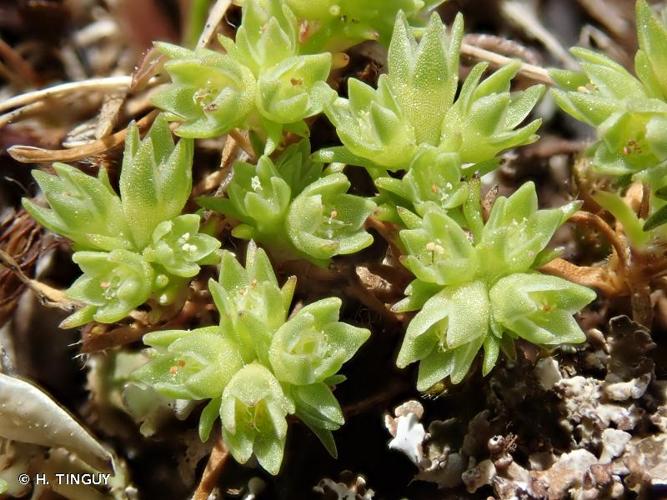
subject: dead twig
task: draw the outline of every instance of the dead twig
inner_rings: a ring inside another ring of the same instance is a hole
[[[464,41],[472,45],[504,55],[521,59],[530,64],[539,65],[538,55],[532,50],[517,42],[503,37],[486,33],[482,34],[471,33],[464,36]]]
[[[540,141],[520,149],[517,153],[521,160],[528,161],[543,159],[547,159],[559,155],[573,155],[581,153],[589,144],[585,141],[577,141],[565,139],[559,137],[546,135],[548,136],[541,137]]]
[[[326,291],[331,292],[332,289],[337,289],[365,306],[368,310],[377,314],[390,327],[402,326],[402,322],[400,317],[394,313],[370,290],[365,287],[356,271],[354,265],[344,264],[338,265],[334,264],[328,268],[323,268],[302,260],[286,260],[278,264],[281,273],[296,276],[299,283],[311,287],[318,292]]]
[[[220,161],[219,168],[206,176],[193,188],[192,196],[196,197],[204,193],[207,193],[215,189],[216,190],[214,196],[222,196],[231,180],[231,168],[238,157],[239,146],[232,136],[227,136],[223,148]]]
[[[127,94],[126,90],[107,94],[104,97],[102,107],[98,115],[95,132],[95,139],[101,139],[111,134],[116,123],[122,107],[125,101]]]
[[[229,133],[229,136],[232,137],[245,153],[249,156],[249,159],[253,162],[257,160],[257,156],[246,132],[242,132],[236,129],[232,129]]]
[[[398,383],[388,384],[386,390],[360,401],[344,406],[343,411],[346,419],[358,415],[365,413],[372,410],[377,407],[386,408],[388,404],[402,393],[408,389],[408,387],[404,382]]]
[[[17,120],[23,119],[35,114],[39,113],[45,109],[50,100],[46,99],[41,101],[35,102],[19,108],[8,113],[6,113],[0,116],[0,128],[1,128]]]
[[[232,4],[231,0],[217,0],[215,4],[210,11],[205,25],[196,46],[198,48],[205,48],[209,43],[216,31],[218,26],[224,17],[227,11]]]
[[[397,227],[388,222],[382,221],[373,216],[369,216],[365,223],[365,228],[375,230],[390,246],[394,256],[399,256],[403,254],[398,244],[398,235],[399,231]]]
[[[507,57],[485,49],[463,42],[461,46],[461,54],[474,59],[489,62],[492,66],[497,67],[503,66],[511,63],[514,59]],[[523,62],[520,68],[519,73],[528,78],[537,82],[552,86],[554,82],[549,75],[547,70],[539,66]]]
[[[127,132],[127,128],[114,134],[85,145],[71,149],[51,150],[29,146],[14,146],[8,149],[8,153],[16,160],[23,163],[44,163],[58,161],[76,161],[86,157],[101,154],[124,143]],[[145,129],[151,124],[159,111],[154,110],[137,122],[137,126],[141,129]]]
[[[0,264],[9,270],[25,285],[34,292],[42,304],[48,307],[56,308],[70,312],[74,310],[78,304],[66,298],[65,293],[61,290],[56,289],[27,276],[13,257],[3,250],[0,250]]]
[[[569,220],[574,223],[586,225],[597,229],[611,244],[615,253],[612,259],[604,266],[579,266],[562,259],[558,258],[541,267],[540,270],[546,273],[562,277],[576,283],[601,290],[605,295],[612,296],[627,295],[632,288],[628,282],[631,273],[630,264],[631,251],[627,243],[600,217],[589,212],[578,211]]]
[[[355,272],[353,275],[348,275],[347,284],[343,289],[346,294],[364,304],[369,310],[374,312],[380,316],[387,325],[392,325],[397,327],[401,327],[402,323],[399,317],[386,306],[380,299],[364,286]]]
[[[18,95],[0,103],[0,112],[4,112],[11,109],[21,106],[25,106],[34,102],[50,98],[59,97],[63,95],[72,93],[93,90],[104,90],[121,89],[129,87],[132,81],[132,77],[123,75],[103,78],[98,78],[66,83]]]
[[[138,341],[146,334],[155,331],[173,329],[183,329],[193,317],[206,310],[206,306],[187,300],[180,309],[176,308],[167,314],[165,318],[159,322],[149,323],[145,311],[134,311],[129,315],[134,319],[133,323],[121,325],[112,325],[97,323],[89,323],[82,331],[82,345],[81,352],[86,353],[92,353],[122,346]]]
[[[90,323],[81,330],[82,341],[81,353],[93,353],[116,347],[120,347],[140,340],[144,334],[148,333],[154,329],[135,320],[133,323],[115,328],[109,329],[107,325],[95,323]]]

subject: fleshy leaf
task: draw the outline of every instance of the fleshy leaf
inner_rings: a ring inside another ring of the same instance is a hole
[[[192,166],[193,146],[192,141],[183,139],[174,147],[167,122],[163,115],[158,115],[146,138],[140,142],[136,125],[131,126],[128,134],[119,184],[123,210],[137,248],[142,249],[148,245],[152,234],[158,224],[180,214],[190,194],[192,185]]]
[[[38,222],[50,230],[73,241],[77,248],[83,250],[100,250],[129,249],[133,247],[132,237],[122,210],[121,202],[117,194],[111,189],[104,169],[100,168],[98,178],[91,177],[68,165],[56,162],[53,167],[57,175],[50,175],[40,171],[34,171],[33,176],[42,190],[51,209],[43,208],[28,199],[23,198],[23,206]]]
[[[505,329],[535,344],[556,345],[563,343],[578,343],[585,341],[585,336],[571,315],[595,299],[596,294],[592,290],[556,277],[537,274],[514,274],[498,281],[490,291],[493,319]]]
[[[460,287],[448,287],[427,301],[421,310],[409,324],[401,350],[398,355],[397,366],[404,367],[413,362],[424,359],[434,351],[440,349],[448,351],[476,340],[487,335],[488,331],[490,309],[487,287],[481,282],[474,282]]]
[[[218,397],[234,374],[244,365],[238,348],[233,341],[223,335],[219,327],[206,327],[190,331],[176,332],[172,334],[175,339],[166,346],[164,337],[158,337],[157,344],[154,344],[152,334],[144,335],[144,343],[158,347],[152,360],[135,372],[135,379],[151,386],[165,396],[176,399],[205,399]]]
[[[403,260],[406,267],[412,271],[419,280],[429,283],[441,285],[454,285],[465,282],[474,276],[478,265],[474,248],[463,229],[452,219],[441,210],[433,209],[428,211],[424,217],[420,228],[404,230],[400,232],[400,237],[408,252],[408,256]]]

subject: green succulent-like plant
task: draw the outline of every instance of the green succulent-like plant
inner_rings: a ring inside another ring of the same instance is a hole
[[[538,210],[534,184],[526,183],[510,197],[497,199],[485,225],[481,228],[467,232],[441,208],[433,203],[421,217],[402,209],[400,213],[408,229],[400,231],[400,238],[407,250],[403,263],[417,278],[406,289],[406,298],[394,306],[395,312],[419,311],[409,324],[397,361],[399,368],[420,361],[417,389],[424,390],[448,376],[453,384],[463,379],[480,349],[484,349],[483,374],[488,374],[495,364],[501,349],[511,355],[514,339],[521,337],[537,345],[554,346],[585,341],[585,336],[571,315],[596,298],[593,291],[560,278],[541,274],[535,270],[553,258],[555,253],[545,248],[554,233],[579,205],[575,202],[558,209]]]
[[[401,178],[385,175],[375,178],[375,184],[380,193],[377,197],[379,208],[376,213],[379,218],[392,221],[400,226],[404,225],[396,210],[401,206],[423,216],[430,206],[435,206],[445,210],[466,228],[470,223],[478,225],[482,222],[473,220],[469,216],[477,217],[476,210],[469,211],[464,209],[469,205],[476,207],[479,196],[479,182],[475,180],[464,181],[463,167],[459,154],[443,152],[433,147],[421,147],[410,164],[407,171]]]
[[[440,5],[445,0],[373,0],[360,2],[356,0],[288,0],[286,1],[303,26],[303,34],[300,41],[303,51],[310,53],[322,51],[341,51],[359,43],[369,40],[376,40],[385,45],[389,44],[392,30],[397,12],[402,11],[410,21],[419,22],[422,15]]]
[[[309,160],[310,151],[309,142],[305,140],[286,149],[274,163],[268,156],[262,156],[256,165],[238,161],[233,168],[233,176],[227,190],[228,198],[203,198],[199,200],[201,205],[229,216],[240,222],[233,230],[233,235],[245,239],[253,239],[266,245],[286,258],[304,257],[318,264],[326,264],[332,256],[355,253],[370,245],[374,239],[362,228],[365,221],[375,208],[375,204],[369,199],[347,193],[351,183],[342,172],[322,171],[322,165]]]
[[[74,253],[72,260],[79,265],[84,274],[67,290],[68,297],[88,305],[67,319],[67,324],[82,324],[94,320],[105,323],[113,323],[123,318],[132,310],[142,304],[150,297],[155,279],[155,271],[139,254],[120,249],[109,252],[98,252],[82,251]]]
[[[535,141],[540,119],[516,130],[530,112],[543,93],[543,86],[536,86],[515,94],[509,93],[510,81],[521,66],[518,62],[510,64],[480,82],[487,65],[483,62],[474,67],[455,101],[458,84],[459,53],[463,30],[462,16],[457,16],[449,35],[437,13],[432,16],[418,44],[415,40],[404,15],[398,14],[388,54],[388,74],[380,76],[376,90],[357,79],[348,79],[348,98],[334,98],[325,105],[325,112],[334,125],[344,146],[326,149],[319,153],[320,157],[370,167],[377,166],[391,170],[406,169],[423,148],[436,148],[444,152],[458,153],[463,164],[474,164],[491,160],[503,150]]]
[[[208,138],[222,135],[235,128],[248,129],[258,134],[259,139],[266,141],[265,152],[271,153],[279,143],[285,130],[305,136],[309,133],[303,119],[319,113],[330,90],[326,82],[331,66],[331,53],[300,55],[298,44],[299,29],[296,18],[288,6],[279,0],[249,0],[244,3],[242,22],[237,31],[235,41],[225,37],[219,38],[226,54],[207,49],[188,50],[168,43],[156,43],[157,48],[170,58],[165,67],[173,82],[165,89],[156,93],[152,99],[154,105],[166,111],[169,120],[182,122],[175,131],[180,137],[197,138]]]
[[[551,70],[551,74],[560,88],[552,91],[562,109],[577,119],[596,128],[599,140],[591,149],[593,164],[600,172],[612,175],[632,175],[657,166],[667,158],[666,140],[667,136],[667,85],[663,70],[667,65],[665,53],[667,49],[667,25],[658,19],[644,0],[638,0],[637,5],[637,30],[640,48],[635,57],[636,78],[622,66],[604,55],[583,48],[573,48],[572,52],[579,60],[582,71]]]
[[[215,421],[220,417],[224,441],[237,462],[245,463],[253,453],[267,471],[276,475],[281,465],[287,430],[287,416],[293,414],[309,426],[334,456],[336,452],[331,431],[338,429],[344,422],[342,411],[330,387],[345,378],[336,374],[370,336],[369,331],[338,321],[341,302],[338,298],[323,299],[302,308],[288,316],[296,281],[293,277],[280,287],[265,252],[249,242],[245,269],[229,251],[223,253],[219,281],[210,281],[209,288],[220,314],[220,324],[189,331],[160,331],[144,335],[144,342],[153,348],[151,361],[135,373],[135,378],[168,397],[189,400],[209,400],[200,417],[200,437],[207,440]]]
[[[656,17],[644,0],[638,0],[637,5],[637,30],[640,47],[635,59],[636,77],[612,60],[600,54],[580,48],[572,49],[581,61],[582,71],[577,73],[553,69],[552,74],[562,88],[553,92],[562,108],[576,118],[597,128],[600,141],[594,146],[594,165],[605,173],[615,175],[634,174],[657,166],[667,158],[664,129],[667,122],[667,85],[662,68],[666,66],[665,53],[667,46],[667,24]]]
[[[217,239],[199,232],[200,218],[197,214],[180,215],[190,195],[193,146],[191,140],[182,140],[175,146],[167,121],[160,114],[142,142],[136,125],[129,128],[119,182],[120,196],[112,188],[105,169],[100,168],[97,179],[65,164],[54,163],[55,176],[36,170],[34,176],[51,208],[44,208],[27,199],[22,200],[24,207],[43,226],[71,240],[76,251],[72,258],[81,268],[84,274],[67,290],[69,297],[84,304],[83,308],[64,321],[63,327],[75,327],[93,320],[108,323],[118,321],[151,298],[163,305],[170,303],[183,288],[184,279],[195,276],[203,264],[216,263],[219,244]]]
[[[654,14],[645,0],[638,0],[636,7],[639,48],[635,58],[635,76],[610,58],[590,50],[573,47],[572,52],[580,61],[581,71],[552,70],[551,74],[561,89],[552,90],[561,108],[575,118],[595,128],[598,140],[589,149],[593,167],[597,172],[623,179],[629,177],[646,183],[651,191],[649,218],[644,222],[625,207],[620,197],[614,193],[600,193],[596,198],[601,205],[621,220],[635,246],[643,246],[655,237],[664,235],[651,230],[667,222],[666,196],[664,192],[667,185],[667,80],[664,73],[667,66],[667,22]]]

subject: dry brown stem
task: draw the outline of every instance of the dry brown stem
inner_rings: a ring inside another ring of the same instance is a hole
[[[132,81],[132,77],[123,75],[103,78],[95,78],[87,80],[66,83],[18,95],[0,103],[0,112],[4,112],[11,109],[29,104],[46,99],[73,93],[94,90],[99,90],[104,91],[122,89],[129,87]]]
[[[216,441],[211,453],[199,484],[193,495],[193,500],[206,500],[214,489],[222,472],[229,458],[229,452],[220,436]]]
[[[21,282],[33,291],[42,304],[48,307],[56,308],[71,312],[76,307],[76,303],[67,299],[64,292],[49,286],[37,280],[29,278],[23,271],[13,257],[3,250],[0,250],[0,264],[14,273]]]
[[[123,130],[99,140],[72,149],[50,150],[28,146],[14,146],[8,149],[9,154],[16,160],[23,163],[45,163],[59,161],[67,162],[80,160],[87,157],[101,154],[114,148],[124,143],[127,132],[127,128]],[[151,124],[159,112],[155,110],[136,122],[139,129],[145,129]]]
[[[461,54],[477,60],[489,62],[493,67],[499,67],[511,63],[513,59],[482,48],[463,42],[461,46]],[[539,66],[523,62],[521,65],[519,73],[528,78],[537,82],[551,86],[555,84],[549,75],[547,70]]]

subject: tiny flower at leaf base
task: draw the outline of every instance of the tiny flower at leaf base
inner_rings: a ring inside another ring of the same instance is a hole
[[[77,263],[84,273],[67,291],[67,295],[71,298],[86,304],[95,309],[91,319],[105,323],[113,323],[125,317],[129,311],[144,303],[150,297],[154,276],[154,272],[151,266],[143,260],[140,255],[120,249],[109,252],[97,252],[81,251],[74,254],[72,260]]]
[[[67,292],[69,297],[84,304],[84,308],[63,321],[62,327],[71,328],[93,321],[112,323],[121,320],[137,307],[152,299],[163,307],[184,294],[188,279],[198,274],[201,265],[218,263],[220,242],[211,236],[200,233],[200,216],[195,214],[180,215],[191,193],[193,144],[187,138],[174,144],[167,120],[159,114],[146,137],[141,141],[136,124],[129,127],[119,181],[120,197],[113,189],[104,169],[100,168],[97,178],[89,176],[66,164],[54,164],[55,176],[37,170],[34,175],[50,208],[44,208],[27,199],[22,200],[26,210],[38,221],[52,231],[71,239],[76,251],[71,259],[81,267],[83,274]]]
[[[488,374],[495,364],[501,349],[511,354],[513,341],[519,337],[539,345],[551,347],[561,344],[582,342],[586,338],[572,315],[596,298],[593,291],[560,278],[540,274],[535,269],[554,256],[546,247],[553,234],[578,206],[575,202],[560,209],[538,210],[536,194],[533,183],[526,183],[509,198],[498,198],[483,229],[478,235],[467,233],[440,208],[431,204],[422,217],[401,212],[409,228],[399,232],[407,253],[402,262],[417,277],[406,289],[406,298],[394,306],[396,312],[418,311],[409,324],[397,361],[399,368],[420,361],[417,389],[424,391],[447,376],[455,385],[463,379],[480,349],[484,348],[483,375]]]
[[[208,138],[220,136],[235,128],[249,129],[265,142],[264,152],[269,154],[281,143],[283,130],[305,135],[309,132],[303,120],[321,112],[324,100],[329,99],[331,90],[326,83],[331,67],[331,53],[303,55],[299,53],[298,42],[299,30],[296,18],[287,5],[278,0],[249,0],[244,3],[242,22],[237,31],[235,41],[225,37],[219,38],[226,54],[202,48],[192,51],[166,43],[157,43],[156,47],[170,59],[164,66],[172,79],[172,84],[151,98],[154,105],[166,111],[169,119],[181,122],[175,133],[181,137]]]
[[[343,173],[334,173],[324,177],[306,187],[294,200],[287,215],[287,231],[295,247],[308,256],[316,260],[325,261],[336,255],[342,255],[355,253],[371,245],[373,237],[363,229],[364,223],[375,207],[374,202],[362,197],[346,193],[351,184]]]
[[[254,76],[248,68],[219,53],[206,49],[192,51],[160,42],[156,47],[171,59],[165,65],[165,69],[171,75],[172,85],[152,96],[152,104],[166,111],[166,115],[170,120],[183,122],[175,132],[182,137],[205,138],[218,136],[233,128],[240,126],[254,108],[254,94],[256,83]]]
[[[544,86],[534,86],[523,92],[510,93],[510,82],[519,70],[520,62],[513,62],[479,82],[488,65],[482,63],[473,68],[457,97],[460,46],[463,34],[463,19],[458,15],[448,35],[439,15],[433,14],[418,44],[403,14],[398,14],[388,54],[388,73],[379,77],[377,90],[354,78],[348,79],[348,98],[335,97],[326,103],[324,111],[335,127],[343,146],[330,148],[318,152],[319,157],[374,168],[380,167],[389,170],[406,170],[420,151],[429,146],[444,152],[458,153],[463,164],[483,164],[504,150],[533,142],[538,138],[535,134],[541,123],[538,119],[517,129],[543,94]],[[480,169],[469,167],[467,171],[471,174]]]
[[[147,334],[143,341],[150,346],[151,361],[135,372],[134,378],[168,397],[189,400],[208,400],[200,415],[200,438],[207,440],[218,415],[221,419],[223,439],[233,457],[243,464],[254,454],[262,467],[277,475],[282,461],[288,425],[287,416],[293,414],[304,422],[318,437],[330,453],[336,454],[332,433],[344,423],[342,411],[329,385],[342,381],[339,371],[369,337],[370,332],[339,321],[340,298],[323,299],[305,306],[288,319],[295,283],[292,277],[280,288],[267,255],[251,241],[248,246],[245,268],[228,250],[223,252],[219,281],[210,280],[209,289],[220,314],[220,324],[188,331],[166,331]]]
[[[376,201],[379,206],[377,217],[400,225],[404,224],[397,212],[398,207],[406,208],[413,211],[419,215],[424,215],[430,205],[435,205],[446,210],[450,216],[460,219],[463,214],[461,210],[476,192],[478,182],[462,182],[462,166],[459,154],[443,152],[430,146],[421,146],[412,160],[406,173],[399,179],[392,176],[382,176],[375,179],[375,184],[379,192]]]
[[[375,209],[375,205],[369,198],[348,194],[351,183],[343,173],[322,171],[322,165],[309,160],[310,149],[309,142],[305,140],[286,149],[274,163],[268,156],[262,156],[256,165],[238,161],[233,168],[233,176],[228,188],[228,198],[201,198],[197,201],[204,207],[220,212],[241,222],[233,229],[233,235],[240,238],[257,240],[271,248],[273,255],[286,259],[305,258],[319,265],[326,265],[333,256],[355,253],[369,246],[373,240],[371,235],[364,230],[364,223]]]
[[[214,264],[218,261],[214,252],[220,247],[220,242],[211,236],[199,233],[200,217],[194,214],[186,214],[167,221],[163,221],[158,225],[153,233],[151,246],[144,250],[144,255],[148,261],[156,261],[168,272],[177,276],[186,277],[192,277],[199,273],[200,268],[199,264],[209,263]]]

